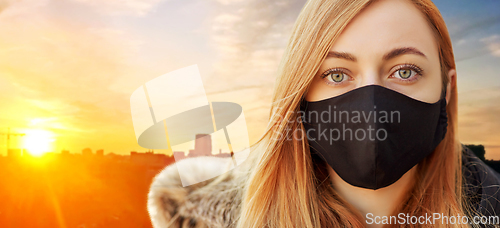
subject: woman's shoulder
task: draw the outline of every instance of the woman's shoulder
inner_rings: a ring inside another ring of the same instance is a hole
[[[242,171],[240,165],[233,169],[228,169],[228,164],[232,162],[230,159],[211,157],[196,157],[194,158],[186,158],[168,166],[164,169],[153,179],[148,196],[148,211],[154,228],[181,227],[233,227],[237,217],[241,200],[241,191],[243,188],[242,175],[236,174]],[[178,171],[182,171],[182,177],[186,179],[204,176],[212,177],[222,173],[225,173],[217,177],[184,187]]]
[[[462,146],[462,154],[464,182],[464,186],[466,190],[466,194],[469,200],[475,209],[482,214],[487,216],[492,215],[500,215],[500,174],[486,164],[473,153],[470,149],[463,145]]]

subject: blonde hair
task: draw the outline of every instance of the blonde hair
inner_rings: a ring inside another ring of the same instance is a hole
[[[259,149],[251,152],[252,169],[245,185],[242,205],[237,227],[241,228],[266,227],[272,228],[285,227],[364,227],[361,215],[347,203],[341,199],[329,183],[326,163],[311,157],[307,140],[296,134],[296,129],[304,130],[302,123],[295,121],[299,105],[314,77],[332,45],[349,22],[363,9],[374,1],[368,0],[309,0],[303,8],[297,20],[278,70],[278,75],[274,92],[269,124],[263,137],[257,142]],[[446,136],[433,153],[418,165],[415,184],[399,208],[393,213],[407,213],[413,215],[422,215],[426,213],[441,213],[446,216],[464,214],[462,202],[461,148],[456,136],[457,128],[457,94],[455,81],[451,82],[450,100],[447,106],[448,120],[448,127]],[[448,82],[448,70],[456,68],[450,39],[445,23],[435,5],[429,0],[411,0],[418,9],[426,16],[438,42],[444,87]],[[467,227],[467,225],[436,224],[428,226],[437,227]],[[418,225],[405,224],[405,228]],[[275,140],[286,137],[292,140]]]

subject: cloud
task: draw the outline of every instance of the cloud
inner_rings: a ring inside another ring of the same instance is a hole
[[[36,9],[39,7],[47,4],[49,0],[0,0],[0,16],[3,17],[10,17],[18,15],[22,15],[27,16],[29,12],[33,13],[37,13]]]
[[[467,43],[467,40],[465,39],[461,39],[456,42],[454,43],[458,46],[459,46],[463,45]]]
[[[491,54],[492,55],[498,57],[500,57],[500,36],[496,34],[484,38],[480,40],[487,46],[487,47]]]
[[[155,7],[165,0],[119,0],[121,1],[113,0],[72,0],[74,1],[95,7],[95,9],[106,14],[111,15],[122,15],[143,16],[147,14],[152,11]]]
[[[252,0],[250,1],[232,1],[229,6],[222,5],[217,11],[216,15],[211,19],[211,29],[210,33],[213,44],[219,54],[219,62],[215,65],[215,69],[212,80],[222,80],[228,82],[236,88],[240,86],[255,85],[262,85],[266,86],[265,90],[271,90],[268,94],[272,93],[272,84],[275,79],[275,73],[290,33],[293,24],[304,1],[275,1],[271,2],[262,0]]]
[[[117,25],[96,14],[94,10],[99,10],[103,13],[113,12],[136,16],[153,11],[160,1],[140,1],[148,5],[125,4],[119,6],[110,1],[70,1],[23,0],[13,2],[0,15],[0,91],[0,111],[0,127],[10,126],[20,128],[42,127],[64,137],[59,143],[74,151],[80,151],[83,146],[98,146],[122,152],[126,152],[136,149],[143,150],[137,145],[130,116],[130,94],[139,86],[150,79],[162,74],[176,64],[193,61],[190,48],[197,50],[195,45],[183,49],[182,45],[171,45],[184,37],[171,34],[158,24],[158,32],[149,33],[157,22],[158,18],[136,18],[126,19],[152,26],[135,29],[134,25]],[[51,14],[60,9],[69,9],[76,17],[63,14]],[[167,32],[169,37],[162,34]]]
[[[217,2],[223,5],[228,5],[242,2],[242,0],[216,0]]]
[[[487,148],[488,154],[488,158],[500,159],[500,148],[492,147],[492,145],[499,145],[500,133],[497,129],[500,129],[500,122],[498,118],[500,115],[500,107],[498,107],[498,101],[500,98],[500,92],[497,87],[485,88],[462,93],[459,93],[459,115],[458,120],[459,137],[462,143],[490,145]]]
[[[79,151],[81,146],[97,145],[108,148],[124,147],[137,148],[136,143],[131,130],[129,99],[130,94],[110,89],[116,82],[124,79],[141,82],[145,80],[141,75],[148,75],[148,69],[142,69],[134,59],[142,43],[132,35],[122,30],[106,27],[97,27],[70,21],[58,20],[39,13],[27,13],[28,8],[15,3],[1,14],[0,24],[0,89],[5,92],[0,94],[0,108],[2,112],[0,123],[19,128],[42,127],[66,138],[58,142],[74,151]],[[96,131],[107,133],[110,138],[96,137]],[[97,140],[99,144],[91,143]]]
[[[69,0],[67,1],[86,5],[91,7],[96,11],[104,14],[113,16],[116,15],[141,16],[145,16],[146,15],[154,10],[156,6],[167,0]],[[28,9],[32,9],[42,5],[45,5],[53,1],[47,0],[0,0],[0,13],[6,9],[11,7],[15,8],[16,13],[19,13],[19,11],[24,12]]]
[[[283,1],[252,0],[248,1],[218,0],[220,4],[209,24],[212,43],[218,55],[214,70],[206,85],[206,90],[211,100],[221,100],[234,102],[242,105],[249,125],[254,128],[249,131],[260,132],[267,124],[267,117],[270,106],[277,69],[297,16],[305,1],[301,0]],[[257,136],[251,132],[251,138]],[[227,91],[222,93],[219,91]]]
[[[4,0],[0,1],[0,13],[5,9],[11,4],[10,1],[9,1]]]

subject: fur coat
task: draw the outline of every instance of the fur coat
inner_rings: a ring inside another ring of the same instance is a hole
[[[233,169],[229,169],[232,160],[229,158],[205,157],[195,157],[193,158],[186,158],[168,166],[157,175],[153,180],[148,197],[148,211],[154,228],[180,227],[184,228],[219,227],[235,227],[240,208],[243,184],[246,166],[245,162]],[[200,183],[183,187],[179,175],[178,170],[189,171],[184,173],[184,177],[195,176],[199,177],[205,175],[211,177],[213,173],[219,173],[226,172],[219,178],[212,178]]]
[[[244,183],[248,177],[250,161],[246,161],[233,169],[229,169],[231,162],[230,158],[204,157],[198,157],[184,159],[166,167],[154,179],[148,195],[148,211],[154,228],[185,227],[197,228],[206,227],[217,227],[232,228],[236,226],[240,210]],[[462,162],[465,181],[464,187],[473,208],[483,215],[500,215],[500,174],[492,169],[482,161],[471,151],[463,146]],[[220,178],[214,178],[183,188],[177,169],[190,172],[184,173],[185,177],[199,177],[204,175],[215,176],[210,174],[226,171]]]

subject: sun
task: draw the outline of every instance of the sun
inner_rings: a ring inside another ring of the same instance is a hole
[[[53,137],[53,133],[49,131],[40,129],[31,129],[26,131],[26,135],[24,139],[24,146],[28,151],[31,155],[39,157],[43,155],[43,154],[52,150],[52,142],[55,141]]]

